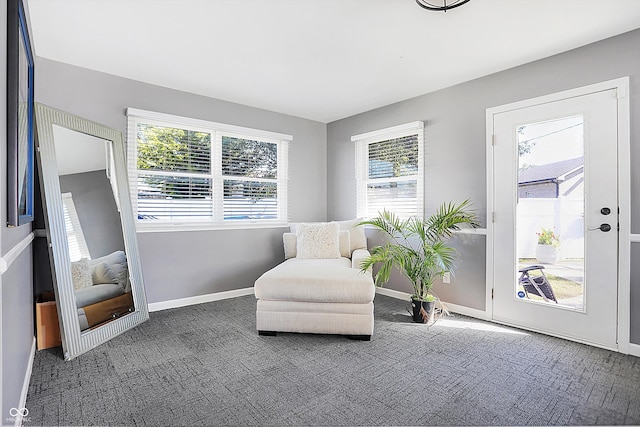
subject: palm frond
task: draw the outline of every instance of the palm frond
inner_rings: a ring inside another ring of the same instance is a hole
[[[427,237],[427,228],[425,223],[423,219],[416,217],[412,217],[408,220],[407,229],[411,236],[417,236],[422,242],[426,241]]]
[[[393,268],[397,269],[412,282],[416,297],[427,296],[437,277],[441,277],[445,272],[453,270],[457,251],[446,242],[463,223],[475,228],[479,226],[477,215],[471,208],[471,202],[466,200],[457,205],[451,202],[442,204],[435,213],[425,220],[416,217],[402,219],[392,212],[384,210],[375,218],[362,222],[358,225],[370,225],[384,232],[391,239],[386,243],[371,249],[371,255],[362,262],[361,267],[363,272],[375,265],[379,265],[379,269],[375,276],[375,284],[380,287],[389,280]]]
[[[459,230],[461,224],[466,224],[474,228],[480,227],[479,221],[476,213],[471,209],[472,203],[468,199],[455,206],[454,202],[443,203],[437,210],[437,211],[426,220],[427,234],[431,241],[441,240],[452,236],[454,231]]]
[[[405,247],[388,243],[381,246],[375,247],[371,249],[371,255],[363,260],[361,264],[361,271],[365,272],[368,268],[380,263],[380,268],[374,277],[376,286],[381,286],[389,280],[391,272],[394,266],[401,266],[403,262],[407,257],[407,251]]]
[[[378,213],[378,216],[369,220],[362,221],[357,225],[370,225],[378,229],[383,231],[391,237],[397,239],[404,236],[405,231],[407,227],[407,220],[403,220],[394,213],[385,209],[383,211]]]

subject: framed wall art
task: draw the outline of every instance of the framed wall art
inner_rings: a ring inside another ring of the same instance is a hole
[[[32,49],[22,0],[7,0],[7,199],[7,225],[11,227],[23,225],[33,220],[34,164],[34,65]]]

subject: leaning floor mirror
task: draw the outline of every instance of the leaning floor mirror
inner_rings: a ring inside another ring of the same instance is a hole
[[[70,360],[149,319],[138,251],[134,221],[127,180],[124,143],[121,133],[99,124],[37,103],[35,108],[41,185],[53,282],[65,360]]]

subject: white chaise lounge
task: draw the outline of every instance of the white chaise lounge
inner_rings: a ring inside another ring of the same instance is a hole
[[[278,332],[289,332],[344,335],[358,339],[369,340],[373,332],[374,321],[373,308],[375,289],[371,272],[360,272],[360,262],[370,254],[366,248],[366,239],[363,226],[356,226],[357,220],[328,223],[300,224],[291,225],[291,232],[283,235],[285,250],[285,261],[262,275],[255,283],[255,295],[258,300],[256,315],[257,331],[262,335],[274,335]]]

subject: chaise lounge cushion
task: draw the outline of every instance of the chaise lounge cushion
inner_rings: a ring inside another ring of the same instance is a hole
[[[344,258],[319,260],[292,258],[264,273],[255,283],[255,298],[270,300],[337,303],[368,303],[374,300],[375,290],[371,274],[363,273],[357,269],[351,268],[351,260]]]
[[[76,307],[80,308],[116,297],[125,293],[125,291],[119,284],[99,284],[76,290],[75,293],[76,303]]]

